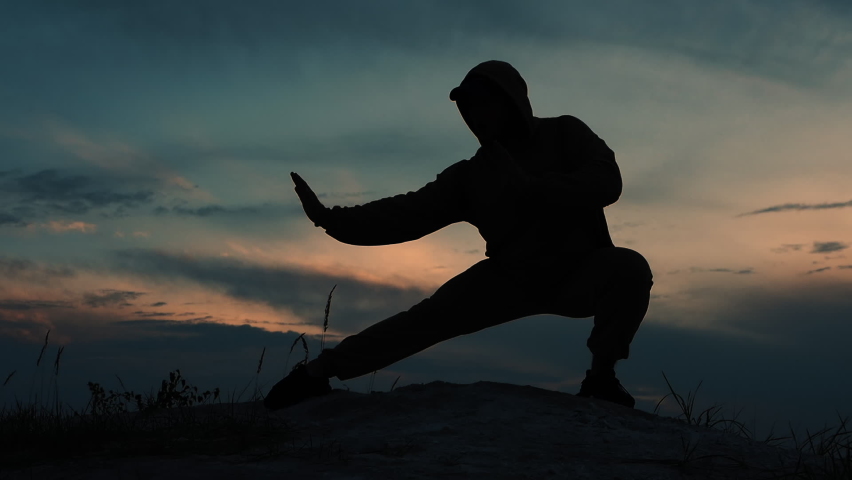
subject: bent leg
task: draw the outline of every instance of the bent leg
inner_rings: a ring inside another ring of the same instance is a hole
[[[586,317],[594,315],[594,326],[586,345],[596,358],[613,362],[629,358],[629,347],[649,307],[650,291],[653,285],[653,275],[647,260],[636,251],[622,247],[594,249],[574,265],[560,283],[559,291],[550,307],[548,312],[570,317]]]
[[[541,293],[527,287],[515,277],[502,270],[489,258],[475,264],[440,287],[433,295],[410,308],[375,324],[357,334],[347,337],[332,349],[325,349],[318,358],[326,376],[346,380],[378,370],[410,356],[442,341],[516,319],[544,312],[544,303],[540,298]]]

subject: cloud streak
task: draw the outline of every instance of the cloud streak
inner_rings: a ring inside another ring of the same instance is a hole
[[[135,300],[141,296],[146,295],[146,292],[125,291],[109,289],[105,289],[97,293],[89,293],[84,295],[83,304],[94,308],[112,306],[133,306],[128,302]]]
[[[849,248],[849,245],[841,242],[831,241],[833,242],[814,242],[814,249],[809,253],[828,253],[843,250]]]
[[[94,233],[97,229],[97,225],[80,221],[69,221],[61,220],[59,221],[51,221],[46,224],[42,224],[42,227],[57,233],[63,233],[71,231],[77,231],[83,233]]]
[[[845,202],[838,202],[830,203],[812,204],[790,203],[768,207],[766,208],[736,215],[736,217],[740,217],[765,213],[770,213],[786,211],[796,211],[817,210],[836,209],[852,207],[852,200]]]
[[[12,214],[0,212],[0,223],[24,226],[31,221],[24,217],[38,218],[50,215],[83,215],[95,210],[115,209],[113,213],[104,213],[103,216],[121,215],[125,209],[132,209],[152,201],[154,194],[153,190],[120,191],[114,188],[115,179],[67,173],[56,169],[45,169],[23,176],[11,177],[2,184],[2,194],[7,204],[14,205]],[[51,222],[46,226],[55,231],[68,231],[67,225]],[[77,224],[69,229],[86,232],[88,227],[81,224]]]
[[[53,266],[36,263],[29,259],[25,259],[6,257],[0,257],[0,277],[18,282],[34,283],[39,284],[48,284],[56,282],[58,280],[75,277],[78,273],[73,269],[66,266]]]
[[[824,267],[817,269],[808,271],[803,274],[804,275],[809,275],[817,273],[819,273],[830,270],[832,267],[828,266],[830,267]]]
[[[264,303],[273,307],[291,309],[299,316],[317,321],[321,319],[328,292],[334,284],[338,286],[334,293],[339,306],[335,308],[339,316],[335,326],[342,331],[357,330],[408,308],[427,297],[427,292],[417,288],[404,288],[360,281],[355,279],[314,272],[296,267],[258,265],[230,258],[182,255],[146,249],[128,249],[115,252],[112,266],[118,271],[154,280],[166,284],[173,281],[190,281],[208,288],[222,291],[232,297],[242,300]]]
[[[11,214],[0,212],[0,226],[8,226],[23,227],[28,224],[20,217]]]

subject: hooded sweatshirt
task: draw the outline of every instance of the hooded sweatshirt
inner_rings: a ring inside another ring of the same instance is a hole
[[[468,222],[476,227],[486,242],[485,256],[512,265],[547,268],[575,260],[590,250],[613,246],[603,209],[617,201],[622,191],[622,179],[612,150],[582,121],[570,115],[542,118],[533,115],[524,80],[511,64],[491,59],[474,67],[465,78],[478,75],[491,81],[507,94],[521,121],[514,124],[524,131],[516,133],[525,141],[510,154],[528,181],[519,182],[517,176],[494,160],[494,150],[487,145],[481,146],[473,157],[456,162],[445,169],[433,180],[418,190],[350,207],[336,206],[328,210],[321,225],[331,237],[347,244],[369,246],[395,244],[415,240],[457,222]]]

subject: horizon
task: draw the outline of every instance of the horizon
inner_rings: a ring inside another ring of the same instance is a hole
[[[270,1],[165,4],[118,2],[103,6],[22,4],[0,20],[0,54],[7,72],[0,81],[0,250],[0,376],[19,371],[2,392],[4,404],[31,389],[35,361],[49,329],[48,368],[62,344],[59,394],[77,406],[88,400],[87,379],[118,391],[117,374],[131,390],[148,391],[176,368],[198,389],[238,389],[254,378],[261,350],[267,348],[261,380],[267,389],[281,377],[292,340],[303,332],[316,358],[327,296],[335,284],[326,342],[330,345],[418,302],[484,257],[484,241],[470,224],[457,223],[414,242],[370,248],[341,244],[306,219],[288,172],[301,174],[326,206],[356,205],[421,188],[445,168],[474,154],[479,144],[447,96],[473,66],[490,58],[508,61],[523,75],[535,116],[575,115],[613,148],[625,187],[618,201],[604,210],[613,242],[645,255],[654,273],[651,306],[617,375],[645,411],[667,392],[662,370],[682,394],[703,380],[698,400],[754,409],[759,424],[832,425],[852,401],[852,386],[838,380],[849,375],[852,270],[850,126],[852,63],[847,54],[852,6],[839,1],[761,3],[748,1],[722,7],[693,1],[647,7],[620,0],[606,4],[494,2],[350,5],[342,1],[289,7]],[[592,357],[584,345],[593,321],[538,314],[444,342],[377,372],[374,389],[440,380],[461,383],[489,380],[575,393]],[[368,375],[344,383],[354,391],[363,391]],[[290,358],[290,367],[304,355],[299,344]]]

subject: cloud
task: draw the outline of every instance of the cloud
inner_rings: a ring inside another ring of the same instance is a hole
[[[850,247],[848,245],[841,242],[814,242],[814,249],[809,253],[826,253],[843,250]]]
[[[230,208],[219,205],[207,205],[207,206],[195,208],[189,208],[180,206],[172,207],[171,210],[164,207],[159,207],[155,208],[154,213],[159,214],[170,212],[181,215],[204,217],[216,215],[249,215],[259,213],[258,207],[242,207]]]
[[[143,317],[169,317],[174,315],[174,313],[172,312],[153,312],[139,311],[135,311],[137,312],[132,312],[136,315]]]
[[[150,190],[139,190],[128,192],[118,191],[112,186],[117,180],[110,178],[100,178],[84,175],[67,174],[54,169],[46,169],[28,175],[11,178],[0,186],[8,204],[14,205],[15,215],[9,215],[8,222],[14,222],[19,225],[26,222],[23,216],[41,217],[50,214],[65,214],[82,215],[94,210],[114,209],[113,215],[122,216],[125,210],[134,208],[152,201],[154,193]]]
[[[41,309],[64,308],[73,308],[72,303],[65,301],[35,300],[11,300],[7,301],[0,301],[0,310],[28,310]]]
[[[167,305],[167,302],[160,301],[152,304],[150,306],[154,307],[158,307]]]
[[[796,345],[800,348],[814,351],[824,348],[839,348],[847,343],[852,331],[852,324],[848,320],[852,305],[852,298],[848,295],[852,282],[827,277],[812,281],[777,284],[757,284],[747,287],[739,286],[707,291],[705,295],[712,296],[717,308],[712,315],[719,323],[744,331],[768,336],[788,345]],[[827,270],[832,267],[825,267],[817,271]]]
[[[163,283],[188,280],[215,290],[219,290],[234,298],[266,304],[276,308],[287,308],[303,318],[315,320],[320,325],[328,292],[336,284],[334,309],[337,313],[336,327],[343,331],[357,330],[406,309],[428,297],[428,293],[418,288],[405,288],[361,281],[351,278],[319,273],[297,267],[258,265],[231,258],[182,255],[162,251],[142,249],[128,249],[115,252],[113,259],[113,268],[122,273],[128,273]]]
[[[230,52],[249,52],[254,56],[288,53],[301,45],[310,45],[322,52],[344,44],[358,51],[369,49],[396,49],[425,55],[443,51],[456,45],[507,37],[533,43],[600,43],[628,45],[686,55],[701,61],[804,82],[815,82],[841,68],[831,59],[842,54],[849,43],[843,28],[851,15],[836,2],[778,2],[771,5],[755,0],[738,2],[733,8],[719,10],[703,2],[670,2],[654,10],[627,0],[615,0],[602,5],[547,1],[520,4],[509,0],[481,0],[454,4],[438,1],[403,3],[387,0],[359,4],[343,1],[288,3],[258,0],[248,9],[230,2],[213,0],[205,2],[181,2],[164,9],[148,2],[70,3],[48,14],[33,7],[15,9],[5,21],[8,30],[61,63],[90,65],[94,56],[115,56],[133,44],[135,58],[144,65],[176,66],[193,59],[194,63],[219,65]],[[63,56],[46,49],[51,45],[35,32],[61,31],[67,42],[86,48],[60,50]],[[709,28],[691,28],[700,18]],[[166,50],[173,52],[167,57],[158,53]],[[804,62],[809,68],[795,68]]]
[[[85,294],[83,302],[84,304],[94,308],[109,306],[131,306],[129,302],[138,298],[147,293],[143,292],[125,291],[109,289],[102,289],[99,294],[91,293]]]
[[[736,270],[728,268],[713,268],[709,269],[698,267],[691,267],[690,270],[692,273],[711,272],[731,273],[736,274],[751,274],[756,273],[753,268],[751,268]],[[679,270],[667,273],[671,274],[679,273]]]
[[[265,219],[271,218],[282,215],[304,215],[301,205],[284,205],[267,202],[259,205],[239,206],[230,207],[217,204],[212,204],[198,207],[176,206],[169,207],[163,206],[157,206],[151,212],[156,215],[172,214],[181,216],[208,217],[232,217],[242,219],[254,217]]]
[[[809,271],[804,273],[804,275],[808,275],[825,271],[829,270],[833,267],[828,266],[830,267],[823,267],[818,269],[812,270]]]
[[[777,253],[786,253],[792,250],[795,251],[800,251],[805,244],[783,244],[782,247],[776,248],[771,249],[772,252]]]
[[[94,233],[97,229],[97,225],[80,221],[67,221],[63,220],[61,221],[51,221],[46,224],[40,225],[43,227],[57,233],[62,233],[72,231],[78,231],[82,233]]]
[[[27,259],[0,257],[0,276],[18,282],[23,282],[44,284],[53,283],[57,280],[75,277],[77,272],[68,266],[53,266],[35,263],[31,260]]]
[[[210,197],[206,192],[198,191],[198,186],[178,174],[169,167],[130,145],[121,141],[100,142],[91,139],[82,132],[73,129],[52,118],[47,125],[51,140],[73,154],[89,163],[104,169],[140,177],[155,178],[164,184],[170,186],[175,186],[184,191],[204,197]]]
[[[17,216],[1,212],[0,213],[0,226],[8,225],[13,226],[23,227],[28,224],[21,218]]]
[[[852,207],[852,200],[845,202],[826,203],[809,205],[808,204],[792,203],[778,205],[737,215],[735,217],[739,217],[764,213],[777,212],[792,210],[798,211],[807,210],[816,210],[835,209],[848,207]]]
[[[839,269],[852,269],[852,265],[841,265],[836,267]]]

